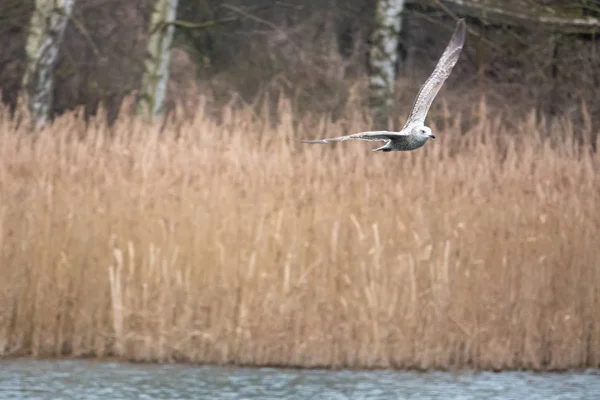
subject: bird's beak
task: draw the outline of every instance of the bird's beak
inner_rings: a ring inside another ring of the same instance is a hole
[[[435,135],[429,135],[430,138],[435,139],[436,138]]]

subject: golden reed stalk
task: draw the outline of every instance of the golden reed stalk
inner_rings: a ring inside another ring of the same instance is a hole
[[[334,146],[304,145],[289,139],[296,132],[310,133],[310,137],[337,136],[369,127],[356,115],[335,123],[308,116],[293,125],[289,104],[282,102],[276,127],[246,110],[225,109],[218,123],[199,110],[193,121],[169,120],[163,128],[125,117],[109,128],[99,117],[86,123],[74,113],[63,115],[39,136],[29,135],[4,113],[0,119],[0,355],[114,357],[142,361],[173,361],[314,367],[477,368],[486,369],[600,367],[600,156],[590,151],[591,123],[578,131],[565,119],[549,129],[533,116],[511,125],[487,116],[484,102],[474,109],[468,120],[453,119],[434,128],[439,138],[416,152],[372,154],[370,143],[345,143]]]

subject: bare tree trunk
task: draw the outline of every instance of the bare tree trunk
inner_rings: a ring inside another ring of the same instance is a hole
[[[559,114],[558,103],[559,86],[558,83],[558,65],[559,55],[560,39],[561,41],[560,35],[555,35],[553,42],[553,47],[551,63],[551,87],[549,95],[549,104],[547,110],[548,119],[546,137],[551,135],[556,116]],[[582,131],[578,129],[575,133],[576,136]]]
[[[148,116],[155,116],[162,110],[168,82],[172,39],[173,41],[174,26],[171,22],[175,20],[178,0],[156,0],[151,19],[150,32],[147,48],[147,58],[145,64],[145,71],[142,84],[141,97],[138,106],[138,112],[142,113]]]
[[[30,21],[28,36],[26,44],[26,53],[27,63],[25,72],[22,82],[22,87],[31,116],[35,119],[36,128],[43,126],[49,117],[52,101],[52,89],[54,68],[66,25],[71,15],[75,0],[35,0],[35,8]]]
[[[375,27],[372,36],[372,44],[370,50],[370,73],[371,105],[375,123],[383,129],[387,124],[394,100],[394,88],[396,76],[396,63],[398,59],[398,45],[401,26],[401,13],[404,8],[404,0],[377,0]]]

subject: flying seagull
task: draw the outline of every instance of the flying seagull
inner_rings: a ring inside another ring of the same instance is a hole
[[[443,84],[450,74],[460,55],[465,40],[466,26],[464,19],[460,19],[457,23],[454,33],[431,75],[420,89],[407,122],[400,132],[384,131],[368,131],[339,137],[314,140],[302,140],[306,143],[325,143],[350,140],[385,141],[386,145],[372,150],[385,152],[396,151],[405,151],[417,149],[425,144],[429,138],[435,139],[431,129],[424,124],[427,113],[433,101]]]

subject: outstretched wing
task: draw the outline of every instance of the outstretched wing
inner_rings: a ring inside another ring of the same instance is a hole
[[[345,136],[330,138],[314,140],[302,140],[303,142],[308,143],[326,143],[342,141],[351,140],[383,141],[388,141],[399,134],[395,132],[383,131],[368,131]]]
[[[425,119],[429,109],[433,101],[443,84],[450,74],[460,55],[464,43],[466,32],[466,25],[464,19],[460,19],[457,24],[454,33],[431,75],[421,88],[417,96],[410,115],[404,127],[417,123],[424,124]]]

